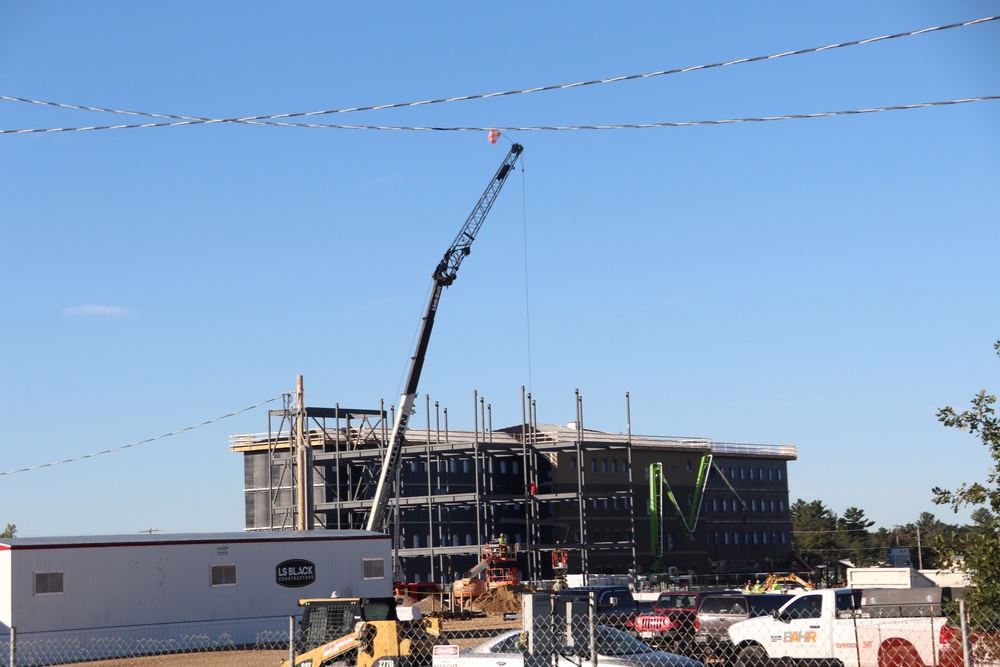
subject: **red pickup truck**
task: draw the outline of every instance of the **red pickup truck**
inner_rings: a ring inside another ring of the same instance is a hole
[[[654,604],[651,611],[640,614],[630,623],[630,627],[644,642],[673,651],[683,653],[693,641],[696,629],[696,617],[702,598],[710,594],[738,592],[733,590],[704,590],[700,591],[668,591],[660,594]]]

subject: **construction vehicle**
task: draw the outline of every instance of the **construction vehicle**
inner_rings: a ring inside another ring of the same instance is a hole
[[[460,231],[433,272],[434,282],[404,390],[401,396],[376,488],[371,511],[365,529],[372,531],[386,532],[388,520],[386,514],[389,495],[389,481],[399,462],[404,437],[417,395],[418,382],[423,366],[436,313],[443,290],[455,281],[461,262],[470,254],[471,246],[481,226],[523,149],[520,144],[514,143],[498,170]]]
[[[799,591],[806,590],[813,590],[813,585],[793,572],[791,573],[783,574],[771,573],[760,587],[761,592],[793,590]]]
[[[747,506],[723,472],[714,462],[714,455],[706,454],[701,459],[691,504],[690,516],[685,517],[675,496],[663,473],[663,463],[654,463],[649,466],[650,494],[649,507],[651,543],[655,556],[646,569],[651,572],[658,572],[663,568],[662,559],[666,550],[663,541],[663,532],[661,528],[663,509],[663,495],[669,500],[684,530],[692,540],[698,523],[710,472],[713,468],[735,497],[734,503],[739,502],[745,517]]]
[[[398,607],[395,598],[318,598],[300,600],[299,605],[303,607],[299,639],[294,660],[294,667],[320,667],[324,665],[349,665],[359,667],[417,667],[431,664],[434,645],[448,643],[441,636],[439,618],[421,618],[418,607]],[[281,667],[292,667],[287,659]]]
[[[480,561],[460,579],[453,583],[452,596],[459,603],[465,603],[484,594],[490,589],[506,586],[513,586],[520,583],[517,566],[517,544],[509,544],[499,539],[494,539],[481,547]],[[485,572],[485,579],[479,576]]]

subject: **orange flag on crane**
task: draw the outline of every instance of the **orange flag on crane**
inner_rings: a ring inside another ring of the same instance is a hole
[[[488,139],[491,144],[496,144],[498,139],[501,135],[500,131],[495,130],[495,128],[491,128],[488,135]]]

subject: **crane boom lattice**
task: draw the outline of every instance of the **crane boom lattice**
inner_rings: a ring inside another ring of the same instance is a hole
[[[512,147],[453,242],[433,272],[434,285],[423,320],[420,333],[403,394],[401,396],[392,431],[390,435],[366,528],[370,530],[384,531],[387,524],[386,508],[388,504],[390,476],[397,466],[400,458],[402,444],[417,395],[417,388],[439,302],[444,288],[451,285],[456,279],[458,270],[464,258],[470,254],[471,246],[504,183],[523,150],[520,144],[514,143]]]

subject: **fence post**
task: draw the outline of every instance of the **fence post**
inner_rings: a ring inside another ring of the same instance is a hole
[[[295,616],[289,616],[289,663],[290,667],[294,667],[295,663]]]
[[[959,609],[962,641],[963,657],[964,667],[972,667],[971,646],[969,631],[968,617],[966,603],[965,599],[959,599]]]
[[[589,645],[589,650],[591,662],[593,667],[597,667],[598,663],[598,658],[596,650],[596,619],[597,597],[597,592],[590,590],[588,603]]]
[[[14,626],[10,626],[9,661],[9,667],[15,667],[16,651],[16,629]]]

